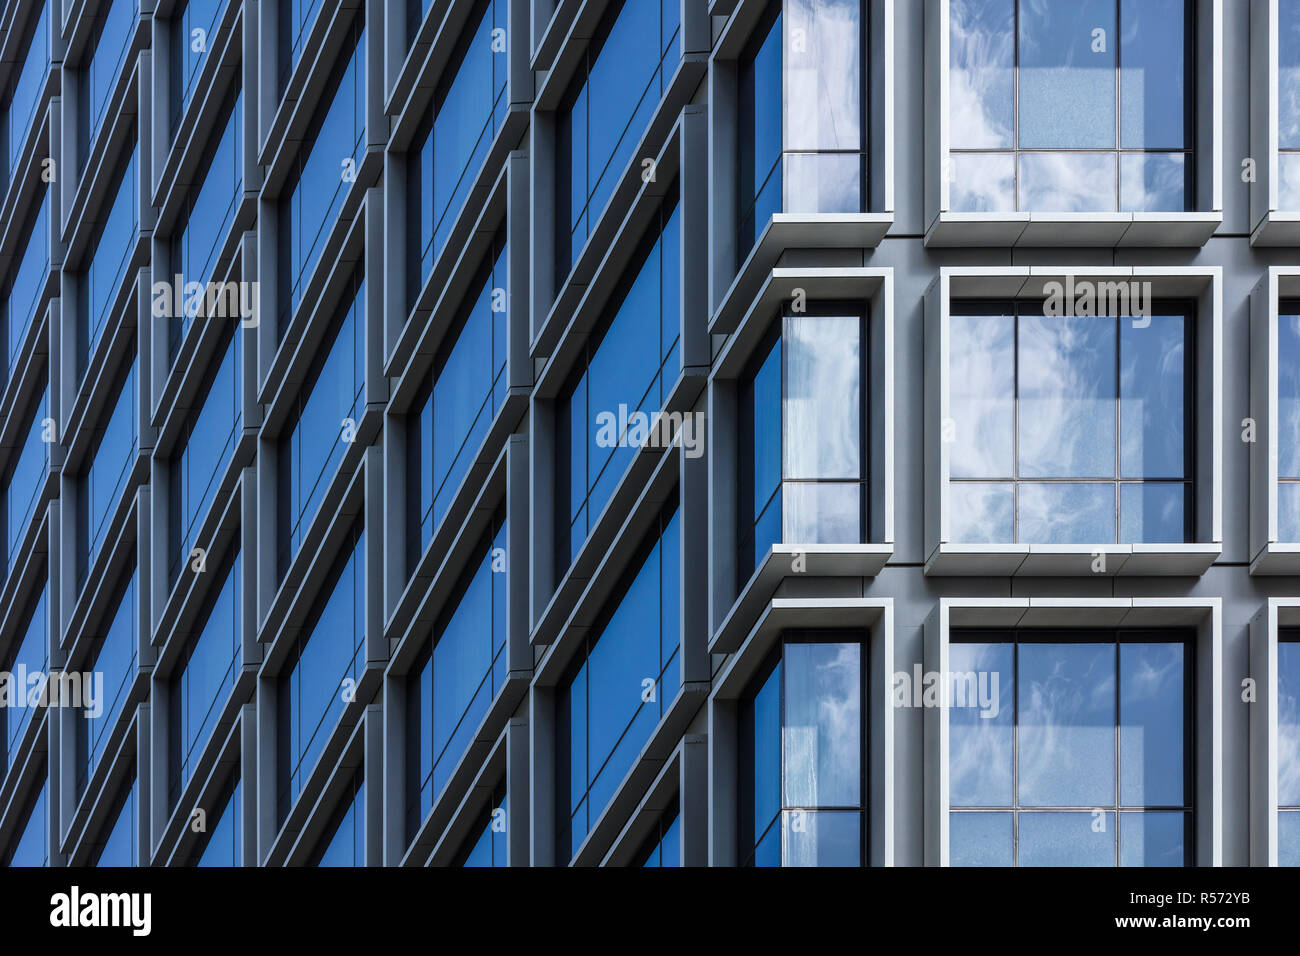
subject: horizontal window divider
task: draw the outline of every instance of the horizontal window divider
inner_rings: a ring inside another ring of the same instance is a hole
[[[679,803],[686,772],[682,767],[688,759],[685,755],[689,747],[693,757],[696,750],[707,745],[703,735],[688,735],[678,741],[671,754],[658,769],[654,779],[645,790],[644,794],[599,864],[602,867],[627,867],[634,864],[637,852],[642,848],[666,809],[675,801]],[[690,861],[684,860],[685,865],[692,865]],[[692,769],[696,765],[691,761]]]
[[[74,596],[70,611],[63,619],[62,642],[55,642],[66,652],[71,662],[89,639],[86,632],[98,624],[112,608],[111,602],[116,598],[123,582],[123,569],[136,568],[140,535],[139,524],[149,520],[147,503],[149,488],[143,484],[148,474],[147,455],[137,452],[125,478],[125,489],[115,503],[106,521],[104,538],[97,554],[90,556],[85,579],[80,585],[73,581],[70,586]],[[66,527],[65,520],[64,535],[76,529]]]
[[[437,837],[433,848],[424,858],[412,848],[406,852],[401,862],[403,866],[421,865],[435,867],[450,866],[465,844],[471,837],[483,811],[491,809],[492,795],[498,785],[504,786],[507,776],[507,757],[511,731],[508,725],[498,735],[486,756],[481,759],[476,773],[464,796]],[[516,724],[511,720],[507,722],[522,728],[526,733],[526,725],[522,722]],[[527,681],[525,677],[525,694]]]
[[[48,351],[39,349],[48,340],[47,313],[52,317],[59,305],[56,300],[49,302],[30,326],[28,340],[39,339],[35,349],[24,348],[18,356],[19,360],[0,392],[0,443],[0,449],[11,450],[16,456],[24,441],[31,422],[28,417],[43,392],[50,390],[50,365]],[[52,462],[60,460],[55,446],[50,448]]]
[[[27,131],[14,166],[14,173],[0,194],[0,235],[5,237],[3,245],[8,247],[10,230],[16,230],[23,219],[23,199],[31,195],[34,183],[39,179],[44,171],[41,161],[49,157],[48,146],[52,129],[57,129],[61,113],[52,100],[54,82],[52,69],[47,71],[46,78],[38,98],[38,118]],[[59,223],[57,217],[51,216],[52,223]]]
[[[360,178],[346,199],[340,218],[334,224],[309,279],[304,283],[300,300],[279,340],[262,325],[279,322],[279,303],[263,293],[265,285],[259,288],[259,346],[274,341],[274,353],[257,389],[256,403],[267,408],[264,428],[277,435],[290,416],[290,405],[303,386],[300,377],[322,345],[322,341],[338,311],[354,293],[353,278],[378,280],[367,268],[373,259],[365,243],[372,193],[366,188],[357,189]],[[382,217],[382,210],[373,213]]]
[[[483,260],[490,256],[497,233],[508,226],[511,204],[526,203],[527,187],[523,154],[513,154],[521,129],[508,130],[511,119],[507,118],[491,147],[461,208],[455,214],[453,228],[423,282],[414,305],[406,313],[395,345],[385,361],[385,375],[399,378],[397,394],[403,397],[402,408],[412,401],[419,383],[432,366],[436,354],[473,285]],[[518,161],[516,176],[524,178],[512,186],[509,166]],[[510,299],[519,294],[512,291]]]
[[[37,772],[44,766],[48,774],[48,753],[45,749],[37,750],[38,742],[48,740],[52,710],[43,707],[30,721],[17,751],[11,752],[10,761],[5,771],[0,772],[0,832],[11,833],[20,822],[25,801],[31,793],[33,786],[40,787],[38,779],[45,775]]]
[[[651,735],[575,853],[569,865],[578,867],[599,865],[656,777],[664,761],[668,759],[691,721],[708,699],[709,687],[707,682],[683,682],[672,702],[668,704]]]
[[[100,126],[96,142],[88,148],[86,166],[77,175],[76,187],[69,197],[66,187],[61,187],[61,195],[71,200],[63,205],[63,219],[56,231],[56,236],[66,249],[69,261],[76,261],[84,255],[91,235],[110,209],[115,197],[106,192],[113,187],[120,163],[132,153],[136,151],[137,207],[152,213],[152,207],[143,201],[148,190],[149,148],[151,141],[151,125],[139,116],[140,83],[146,82],[147,50],[130,72],[129,96],[120,89],[115,93],[104,122]],[[63,156],[62,161],[64,176],[75,168],[75,164]],[[152,223],[141,217],[136,226],[146,231]]]
[[[603,210],[599,214],[580,250],[573,257],[572,266],[550,302],[533,301],[536,311],[547,310],[529,348],[534,358],[548,354],[561,334],[560,322],[580,308],[588,286],[607,274],[609,257],[620,258],[631,252],[618,240],[639,221],[643,230],[682,168],[682,154],[687,145],[679,146],[687,135],[684,129],[689,116],[702,114],[691,107],[690,98],[707,72],[707,56],[685,54],[659,101],[625,168],[618,177]],[[643,181],[642,161],[653,157],[655,176],[650,182]],[[540,267],[534,256],[534,269]]]
[[[557,57],[571,46],[570,38],[577,39],[577,18],[579,10],[585,6],[585,0],[552,0],[550,17],[543,23],[539,18],[532,22],[532,35],[530,69],[539,72],[554,70]],[[582,24],[589,36],[608,3],[593,4]],[[536,14],[546,9],[540,4],[534,4]]]
[[[434,854],[440,835],[444,833],[462,805],[471,796],[475,780],[481,775],[483,765],[503,734],[511,717],[527,696],[529,681],[527,675],[509,671],[464,752],[456,760],[451,774],[442,790],[435,798],[432,808],[424,817],[402,860],[402,866],[414,865]]]
[[[85,790],[77,800],[67,827],[59,836],[59,850],[67,856],[70,866],[90,866],[96,836],[107,823],[115,792],[124,786],[137,764],[135,750],[137,730],[147,693],[148,674],[137,673],[116,724],[111,728],[105,749],[86,784]],[[64,723],[65,732],[70,728]]]
[[[195,540],[196,546],[204,549],[206,571],[196,574],[187,558],[176,581],[166,583],[163,602],[151,631],[150,643],[159,649],[157,668],[161,674],[170,675],[173,657],[182,652],[185,640],[173,640],[178,634],[185,639],[192,637],[196,619],[215,588],[220,589],[224,584],[224,576],[219,573],[226,559],[234,553],[243,555],[246,550],[241,530],[241,517],[245,495],[256,495],[256,484],[249,485],[243,470],[254,462],[255,440],[240,441],[214,493],[210,507],[199,519]],[[165,502],[170,494],[159,495]],[[154,517],[166,518],[165,512]]]
[[[322,5],[303,40],[302,49],[316,51],[312,59],[300,58],[294,66],[284,91],[278,95],[274,112],[266,126],[259,125],[260,140],[256,147],[256,164],[265,168],[268,184],[274,178],[277,190],[287,171],[285,167],[299,147],[302,133],[311,122],[318,106],[322,104],[324,90],[337,63],[344,44],[350,43],[353,23],[359,17],[363,28],[377,26],[366,22],[365,4],[358,0],[340,0],[336,3]],[[273,64],[263,63],[259,78],[274,89],[278,81],[278,70]],[[367,56],[367,87],[370,74],[380,75]],[[269,13],[259,12],[260,17],[273,15],[277,8],[271,4]],[[362,33],[361,42],[366,42],[367,33]],[[263,31],[259,23],[259,43]]]
[[[616,583],[605,579],[600,569],[613,559],[628,561],[628,551],[637,547],[656,519],[659,511],[678,483],[682,451],[680,441],[675,440],[667,449],[644,445],[637,450],[575,557],[563,571],[544,610],[537,616],[529,641],[534,646],[566,644],[563,651],[552,645],[536,669],[536,677],[547,687],[559,678],[558,668],[568,663],[568,639],[575,614],[594,614],[592,581],[606,589]],[[705,378],[683,374],[675,381],[662,410],[666,414],[691,411],[705,388]]]
[[[19,552],[19,563],[9,568],[9,572],[0,586],[0,647],[11,648],[17,646],[14,641],[20,641],[27,622],[27,612],[48,582],[49,532],[53,524],[56,509],[49,508],[49,506],[38,508],[35,526],[39,529]],[[0,798],[0,809],[5,805]]]
[[[369,450],[382,425],[379,415],[367,412],[358,424],[355,439],[348,447],[336,470],[326,478],[326,489],[317,510],[302,533],[302,540],[274,593],[265,614],[259,614],[257,642],[263,645],[265,657],[261,677],[276,674],[288,649],[286,637],[295,635],[311,611],[321,582],[327,578],[341,547],[346,547],[348,535],[363,515],[365,508],[364,490],[366,469],[373,458]],[[274,577],[274,572],[263,569],[258,574]],[[270,529],[263,529],[269,536],[275,533]]]
[[[148,309],[148,271],[136,265],[128,268],[108,313],[120,318],[115,324],[110,321],[100,336],[95,351],[87,361],[87,367],[94,371],[94,377],[85,379],[74,386],[71,408],[65,405],[60,430],[67,453],[63,467],[79,472],[96,439],[95,432],[105,417],[112,413],[122,370],[136,364],[137,409],[144,407],[141,369],[145,368],[145,355],[137,326],[140,312]],[[141,428],[136,437],[138,447],[146,451],[152,449],[153,435]],[[65,396],[67,392],[66,375],[64,379]]]
[[[244,30],[243,3],[227,0],[213,29],[207,33],[207,48],[189,99],[175,129],[167,131],[171,138],[161,149],[161,162],[154,165],[155,175],[150,185],[152,205],[159,210],[159,222],[163,222],[177,194],[185,188],[180,182],[182,176],[192,176],[212,136],[222,132],[206,124],[220,109],[230,91],[244,86]],[[256,103],[249,104],[246,98],[243,109],[256,109]],[[170,63],[165,70],[170,80]]]
[[[283,822],[275,832],[268,850],[258,864],[266,867],[285,866],[303,866],[333,815],[332,810],[358,768],[363,768],[365,725],[363,717],[378,684],[378,673],[367,669],[352,701],[347,703],[337,723],[329,730],[326,742],[316,762],[304,778],[303,785]]]
[[[174,360],[163,360],[168,367],[160,389],[156,390],[157,402],[152,406],[150,420],[157,433],[155,449],[162,454],[171,454],[180,440],[188,417],[206,397],[199,393],[213,361],[221,358],[219,348],[233,328],[237,328],[235,338],[246,341],[236,347],[236,362],[243,363],[246,351],[254,349],[255,326],[244,327],[241,318],[196,316],[180,345]],[[223,253],[224,266],[208,280],[213,283],[244,282],[240,250],[246,239],[246,233],[236,228],[227,238],[230,248],[229,258]],[[173,276],[154,276],[154,282],[175,283]]]
[[[162,815],[150,814],[155,820],[162,816],[161,832],[156,841],[151,838],[151,863],[156,866],[186,866],[193,849],[204,837],[193,832],[194,809],[213,810],[218,804],[231,778],[240,779],[241,746],[245,717],[253,708],[248,706],[256,689],[255,675],[245,671],[237,674],[235,687],[227,699],[209,740],[200,753],[195,768],[173,807]],[[162,780],[155,780],[149,797],[154,798],[165,785]],[[165,713],[160,706],[153,720],[164,720]],[[155,684],[154,694],[160,690]]]
[[[15,799],[19,793],[24,793],[36,766],[48,759],[48,753],[43,746],[48,739],[51,708],[43,708],[30,721],[13,749],[9,750],[7,767],[0,772],[0,832],[10,832],[13,823],[5,817],[17,813],[21,808],[22,800]]]
[[[405,674],[428,633],[434,628],[445,605],[455,591],[484,535],[489,531],[498,508],[509,504],[508,445],[523,410],[517,403],[513,408],[503,407],[496,416],[464,477],[411,574],[391,615],[384,624],[387,640],[399,642],[391,660],[390,674]],[[405,515],[398,515],[396,521],[406,522]]]
[[[894,553],[893,543],[887,542],[857,544],[814,544],[780,543],[773,544],[727,612],[723,621],[710,637],[709,654],[733,653],[749,633],[755,622],[772,600],[783,582],[790,577],[804,579],[817,578],[874,577],[882,571]],[[800,572],[792,570],[797,557],[800,562]]]

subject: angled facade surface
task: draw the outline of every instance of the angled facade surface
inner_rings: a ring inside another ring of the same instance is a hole
[[[0,863],[13,866],[1288,865],[1300,855],[1300,0],[10,0],[0,5],[0,525]]]

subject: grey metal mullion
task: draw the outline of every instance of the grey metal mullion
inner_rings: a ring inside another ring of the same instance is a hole
[[[1020,122],[1019,110],[1020,106],[1020,86],[1019,82],[1020,58],[1019,36],[1020,0],[1013,0],[1013,134],[1012,138],[1014,209],[1021,212],[1021,204],[1019,183]],[[1018,492],[1016,503],[1018,512]],[[1018,526],[1013,529],[1018,532]]]
[[[1019,413],[1020,409],[1019,380],[1019,321],[1020,305],[1013,301],[1011,311],[1011,319],[1013,327],[1013,451],[1012,474],[1013,502],[1013,543],[1020,543],[1019,516],[1019,498],[1020,482],[1019,457]]]

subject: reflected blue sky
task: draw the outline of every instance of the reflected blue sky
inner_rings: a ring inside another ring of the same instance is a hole
[[[949,759],[950,853],[952,865],[1141,865],[1182,865],[1186,847],[1185,736],[1187,677],[1184,642],[1125,639],[1118,643],[1103,641],[952,642],[949,647],[949,669],[954,676],[996,674],[1001,698],[996,715],[982,718],[979,707],[949,707],[950,747]]]
[[[1188,463],[1191,386],[1186,369],[1190,316],[1166,311],[1139,322],[1111,317],[1056,317],[1044,315],[1039,304],[956,303],[949,325],[949,388],[952,429],[949,454],[948,541],[967,543],[1083,544],[1186,541],[1190,533]],[[1294,346],[1300,354],[1300,329]]]
[[[1187,180],[1189,72],[1186,0],[1075,0],[1069,4],[1045,0],[952,0],[950,7],[949,143],[952,150],[1009,150],[1002,155],[954,153],[949,200],[952,211],[979,212],[1026,210],[1049,212],[1180,211],[1188,208]],[[1176,150],[1176,154],[1141,152],[1148,150]]]

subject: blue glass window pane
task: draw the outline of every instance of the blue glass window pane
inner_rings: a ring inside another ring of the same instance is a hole
[[[215,369],[202,405],[187,425],[183,448],[173,463],[173,490],[179,506],[179,523],[172,531],[174,542],[169,570],[172,581],[178,576],[196,545],[199,528],[210,508],[233,455],[241,432],[242,364],[240,352],[241,336],[237,331],[231,338]]]
[[[287,746],[282,741],[279,774],[279,818],[284,819],[316,762],[345,707],[342,682],[350,679],[354,686],[360,681],[364,660],[364,576],[365,531],[359,532],[312,627],[297,640],[295,661],[280,679],[280,711],[285,722],[278,731],[287,737]]]
[[[1290,810],[1278,812],[1278,865],[1290,867],[1300,866],[1300,811]]]
[[[170,729],[175,738],[172,751],[179,762],[172,768],[171,799],[174,803],[193,772],[195,763],[211,737],[216,723],[233,688],[241,662],[239,636],[241,632],[242,600],[241,560],[237,554],[206,618],[173,682],[173,713],[180,721]]]
[[[753,813],[754,827],[753,840],[760,841],[780,812],[781,804],[781,694],[782,671],[779,663],[772,674],[755,696],[753,702],[753,792],[754,802]]]
[[[10,705],[0,709],[0,728],[4,728],[0,743],[0,781],[7,769],[14,765],[19,757],[19,748],[28,728],[39,712],[40,697],[31,697],[32,687],[27,680],[33,675],[47,673],[50,622],[49,611],[48,582],[42,588],[16,644],[10,651],[11,656],[5,667],[18,692]]]
[[[1115,866],[1115,815],[1113,811],[1083,812],[1036,812],[1019,814],[1018,865],[1032,867],[1068,866],[1083,867]]]
[[[129,689],[135,678],[138,634],[137,575],[133,571],[104,634],[96,641],[99,650],[84,670],[102,675],[102,704],[97,708],[84,711],[84,736],[80,735],[77,793],[83,793],[87,783],[103,755],[112,730],[123,711]]]
[[[1300,807],[1300,641],[1277,641],[1278,744],[1277,798],[1279,806]]]
[[[1184,802],[1184,708],[1185,676],[1184,645],[1180,643],[1126,643],[1120,643],[1120,801],[1126,806],[1182,806]]]
[[[49,864],[49,856],[48,852],[50,839],[49,826],[48,785],[47,771],[43,770],[40,775],[43,782],[39,791],[34,800],[26,822],[13,850],[7,865],[11,867],[43,867]]]
[[[558,278],[565,278],[576,254],[583,248],[592,225],[598,221],[619,179],[635,157],[634,152],[659,103],[665,84],[674,71],[679,46],[673,39],[680,26],[676,0],[627,1],[610,6],[592,49],[588,49],[559,118],[559,193],[568,197],[568,233],[561,236],[557,257]]]
[[[111,205],[104,215],[104,223],[82,280],[80,294],[85,300],[78,305],[85,317],[79,340],[79,370],[84,374],[89,357],[93,354],[105,330],[109,317],[110,307],[124,278],[130,254],[135,244],[138,221],[137,153],[133,151],[120,179]]]
[[[348,799],[349,803],[329,841],[321,853],[316,865],[320,867],[357,867],[365,865],[365,790],[359,777],[353,783],[353,792]]]
[[[1124,148],[1179,149],[1187,145],[1184,124],[1186,39],[1185,0],[1120,0],[1121,144]]]
[[[982,644],[955,642],[949,645],[949,666],[953,683],[949,717],[950,733],[949,756],[949,800],[951,806],[1012,806],[1013,786],[1015,711],[1013,695],[1015,685],[1014,645],[1007,643]],[[952,824],[970,814],[954,814],[951,818]],[[973,828],[978,821],[965,821]]]
[[[50,262],[49,249],[49,212],[50,192],[41,186],[39,204],[19,260],[14,268],[9,286],[7,307],[8,343],[7,366],[11,374],[19,366],[21,349],[26,342],[28,332],[36,318],[37,309],[48,279]]]
[[[774,821],[755,849],[753,864],[756,868],[781,867],[782,863],[782,827]]]
[[[659,847],[661,867],[682,867],[681,830],[680,815],[674,817],[672,822],[665,831]]]
[[[11,568],[16,562],[18,545],[36,512],[39,494],[48,473],[50,443],[45,440],[48,411],[48,388],[33,410],[24,441],[13,462],[5,494],[7,525],[7,556]]]
[[[1128,478],[1183,478],[1186,474],[1185,428],[1186,364],[1186,317],[1179,315],[1152,315],[1141,320],[1120,319],[1120,474]]]
[[[1019,11],[1019,54],[1020,146],[1030,148],[1100,148],[1115,147],[1116,13],[1114,0],[1078,0],[1069,4],[1045,3],[1021,3]],[[1098,44],[1096,30],[1104,30],[1105,44]],[[1069,110],[1060,108],[1068,102]]]
[[[1019,484],[1018,499],[1019,541],[1031,544],[1084,544],[1114,541],[1116,536],[1116,489],[1113,483],[1058,483],[1027,482]],[[1072,437],[1077,440],[1080,433],[1075,432]]]
[[[1016,154],[1009,153],[953,153],[949,156],[952,171],[949,202],[953,212],[1010,212],[1016,210]]]
[[[281,5],[282,17],[282,28],[286,30],[285,44],[289,53],[288,60],[282,69],[281,86],[285,84],[289,75],[295,67],[300,58],[304,44],[321,6],[321,0],[288,0]]]
[[[1003,543],[1015,540],[1015,485],[1008,483],[951,482],[948,489],[948,513],[949,539],[954,542],[967,543]]]
[[[103,4],[100,12],[101,28],[93,55],[84,67],[82,76],[88,131],[81,144],[83,159],[89,154],[89,149],[96,139],[119,75],[125,62],[131,37],[135,29],[137,10],[137,0],[115,0],[111,3]]]
[[[1022,153],[1018,154],[1019,170],[1019,206],[1023,210],[1063,213],[1075,213],[1115,211],[1117,203],[1116,158],[1114,153],[1056,152],[1052,153]]]
[[[795,315],[784,317],[782,339],[786,363],[782,415],[784,434],[784,477],[790,479],[859,478],[861,473],[860,440],[861,377],[860,318],[856,316],[821,316]]]
[[[289,432],[285,443],[288,461],[287,514],[282,518],[281,571],[287,569],[288,561],[296,553],[350,444],[344,440],[348,420],[354,435],[364,412],[364,353],[365,279],[358,278],[347,310],[341,317],[332,341],[313,382],[300,398],[298,419]]]
[[[130,786],[118,815],[106,837],[95,864],[96,867],[130,867],[139,865],[139,837],[137,800],[138,778],[133,770]]]
[[[462,61],[447,68],[454,72],[434,119],[432,200],[434,255],[444,246],[454,222],[505,114],[503,109],[507,76],[506,50],[493,42],[494,25],[505,16],[506,0],[493,0],[484,6],[481,19],[471,30]]]
[[[1120,814],[1120,826],[1119,841],[1121,866],[1163,867],[1179,867],[1185,865],[1184,849],[1186,819],[1184,813],[1163,811],[1162,812],[1124,812]]]
[[[1189,208],[1187,155],[1183,153],[1126,153],[1120,155],[1120,212],[1180,212]]]
[[[173,307],[170,347],[174,357],[197,315],[250,318],[250,303],[243,301],[230,302],[229,293],[219,294],[214,287],[208,295],[207,284],[214,281],[217,258],[232,226],[243,189],[242,174],[242,94],[234,99],[220,137],[216,140],[207,168],[199,185],[192,188],[186,199],[187,215],[183,229],[172,240],[172,268],[181,278],[182,288],[189,283],[199,283],[205,290],[202,296],[186,296],[182,308]],[[235,298],[248,295],[240,288]]]
[[[85,496],[88,516],[87,538],[84,543],[86,560],[82,569],[83,574],[102,546],[109,527],[109,520],[125,487],[131,464],[136,454],[138,413],[136,387],[136,367],[133,363],[122,386],[113,409],[100,435],[94,457],[82,481],[82,492]]]
[[[861,865],[861,814],[856,811],[818,811],[795,810],[783,812],[784,865],[790,867],[855,867]]]
[[[796,807],[852,806],[861,803],[861,650],[859,644],[826,644],[792,643],[785,646],[784,804]]]
[[[1280,149],[1300,149],[1300,0],[1277,0],[1278,34],[1278,143]],[[1300,203],[1281,206],[1286,209],[1300,208]],[[1300,186],[1300,175],[1294,181]]]
[[[230,867],[241,866],[243,861],[242,851],[243,825],[240,781],[236,780],[231,793],[210,832],[205,845],[196,863],[200,867]]]
[[[175,18],[176,32],[172,39],[176,53],[172,59],[175,71],[176,99],[173,109],[173,134],[177,131],[179,118],[188,107],[195,91],[197,80],[207,56],[212,49],[219,14],[225,6],[225,0],[188,0],[179,16]]]
[[[8,145],[4,182],[6,186],[11,182],[39,104],[39,96],[50,67],[49,13],[50,5],[41,2],[35,23],[31,30],[21,67],[13,84],[4,118]]]
[[[1045,644],[1023,643],[1019,645],[1019,671],[1017,677],[1019,733],[1018,783],[1021,806],[1086,806],[1113,805],[1115,790],[1115,646],[1111,644]],[[1021,841],[1024,846],[1024,820],[1031,815],[1021,814]]]
[[[675,348],[680,322],[680,220],[672,197],[651,229],[642,259],[629,270],[626,288],[607,307],[607,325],[592,337],[559,404],[558,424],[563,431],[560,444],[569,450],[557,470],[559,500],[568,499],[569,521],[560,520],[558,530],[567,545],[570,558],[580,550],[590,525],[599,517],[640,448],[656,443],[661,429],[656,420],[679,365]],[[672,328],[673,342],[664,343],[664,329]]]
[[[1289,153],[1280,153],[1278,157],[1278,208],[1286,210],[1295,210],[1300,209],[1300,153],[1293,152]]]
[[[952,0],[949,6],[950,106],[950,142],[952,147],[962,149],[1006,148],[1013,146],[1015,0]],[[967,181],[964,171],[956,181]]]
[[[791,0],[784,9],[790,28],[803,42],[791,45],[785,75],[786,112],[788,125],[783,138],[786,150],[859,150],[862,139],[861,31],[861,0]]]
[[[429,416],[431,440],[421,430],[421,454],[425,443],[430,445],[431,512],[423,517],[422,524],[428,526],[430,538],[449,508],[489,430],[505,392],[500,387],[507,361],[505,337],[497,332],[505,322],[504,302],[508,294],[507,247],[502,243],[475,296],[469,302],[468,313],[454,339],[445,345],[433,382]]]
[[[781,417],[782,387],[782,348],[779,342],[773,348],[756,373],[753,380],[753,408],[752,421],[754,510],[753,518],[757,519],[778,487],[782,477]]]
[[[1120,513],[1120,543],[1144,542],[1153,543],[1182,542],[1187,540],[1185,486],[1181,483],[1154,482],[1121,485]]]
[[[961,478],[1010,478],[1014,473],[1015,391],[1015,321],[1010,315],[976,316],[952,315],[949,324],[949,377],[950,407],[953,413],[953,441],[949,446],[950,476]]]
[[[1037,316],[1031,313],[1022,315],[1019,321],[1018,361],[1019,379],[1019,464],[1021,477],[1115,477],[1116,319]]]
[[[1008,867],[1014,865],[1014,829],[1013,815],[1008,812],[963,812],[949,814],[949,865],[955,867]]]
[[[1279,482],[1278,489],[1278,537],[1280,541],[1291,542],[1300,541],[1300,482]]]
[[[279,330],[282,335],[299,304],[304,287],[313,273],[352,183],[343,176],[342,161],[351,158],[355,168],[360,165],[364,148],[365,58],[366,43],[363,30],[355,33],[355,44],[313,139],[304,145],[296,159],[296,180],[282,204],[280,226],[288,254],[288,275],[282,277],[286,294],[282,303]]]
[[[1283,478],[1300,478],[1300,314],[1284,314],[1279,316],[1277,336],[1278,340],[1278,439],[1277,443],[1278,475]]]

